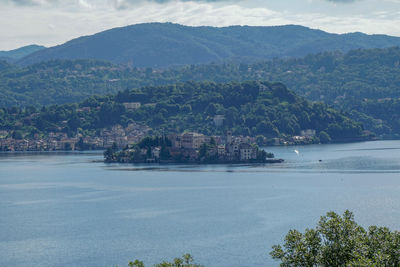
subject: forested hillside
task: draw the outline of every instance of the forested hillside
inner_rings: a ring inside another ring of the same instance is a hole
[[[134,81],[136,75],[142,82],[146,76],[141,77],[140,71],[136,72],[117,66],[107,62],[99,62],[87,60],[78,60],[74,61],[52,61],[38,64],[24,68],[20,68],[0,61],[0,107],[21,106],[36,106],[77,102],[86,97],[97,94],[105,94],[115,92],[128,87],[127,83],[132,78]],[[131,73],[136,73],[132,77]]]
[[[322,53],[297,59],[278,59],[250,64],[218,64],[196,65],[165,69],[133,68],[100,61],[84,60],[67,61],[61,60],[46,62],[22,68],[10,65],[6,63],[0,63],[0,107],[58,104],[76,102],[95,94],[99,95],[117,92],[123,90],[148,86],[164,85],[187,81],[208,81],[223,82],[253,80],[279,81],[287,85],[290,89],[312,101],[322,101],[350,114],[352,118],[364,123],[366,128],[378,134],[400,134],[400,112],[399,107],[400,89],[400,48],[396,48],[361,50],[354,50],[344,54],[339,52]]]
[[[105,60],[115,63],[122,63],[137,67],[163,67],[190,64],[202,64],[214,62],[251,62],[273,58],[300,57],[312,53],[327,51],[346,51],[359,48],[381,48],[400,45],[400,38],[382,35],[368,35],[360,33],[338,34],[333,34],[300,26],[293,25],[266,27],[244,26],[214,27],[193,27],[169,23],[145,23],[107,30],[93,35],[80,37],[61,45],[45,49],[32,54],[22,59],[18,63],[26,65],[54,59],[90,59]]]
[[[189,82],[166,86],[146,87],[140,89],[126,90],[115,95],[100,97],[92,97],[78,104],[69,104],[44,107],[39,110],[33,107],[23,109],[17,108],[6,108],[0,109],[0,129],[19,132],[18,136],[23,137],[62,131],[74,136],[78,132],[84,135],[95,134],[100,128],[109,127],[116,124],[126,125],[133,122],[149,125],[158,133],[182,132],[186,130],[192,130],[207,134],[222,134],[228,129],[237,135],[261,135],[269,137],[290,136],[298,134],[304,129],[315,129],[317,134],[333,140],[344,140],[360,137],[362,133],[361,125],[351,120],[342,114],[320,103],[312,103],[302,98],[297,96],[280,83],[273,83],[251,81],[240,83],[228,83],[218,84],[210,82],[197,83]],[[217,127],[213,120],[215,115],[224,115],[224,121],[222,127]],[[141,108],[129,109],[122,103],[137,102],[141,104]]]
[[[188,67],[182,73],[183,79],[223,81],[257,79],[283,82],[292,90],[310,100],[317,101],[322,101],[333,106],[338,109],[351,113],[351,117],[364,123],[367,128],[379,134],[400,134],[400,108],[399,104],[400,98],[400,47],[384,49],[356,50],[344,54],[337,52],[323,53],[315,55],[309,55],[301,59],[275,60],[251,64],[229,65],[209,65]]]
[[[238,65],[220,65],[191,67],[188,73],[194,73],[193,78],[200,80],[207,79],[217,81],[258,79],[263,80],[279,81],[284,83],[292,90],[310,100],[317,101],[322,101],[339,109],[350,113],[353,118],[364,123],[366,127],[379,134],[400,133],[400,108],[398,104],[400,99],[400,48],[396,47],[385,49],[355,50],[344,54],[337,52],[310,55],[300,59],[280,60],[275,60],[248,65],[244,64]]]

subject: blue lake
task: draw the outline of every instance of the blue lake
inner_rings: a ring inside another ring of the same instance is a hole
[[[353,211],[358,222],[365,226],[375,224],[400,230],[400,141],[380,141],[363,143],[265,148],[280,158],[284,158],[287,162],[277,165],[232,166],[144,165],[133,165],[103,164],[101,152],[73,153],[0,153],[0,266],[126,266],[129,260],[140,259],[150,266],[163,260],[170,260],[187,252],[193,255],[197,263],[209,266],[278,266],[269,256],[272,244],[280,244],[289,229],[303,230],[307,227],[314,227],[320,216],[331,210],[341,213],[346,209]]]

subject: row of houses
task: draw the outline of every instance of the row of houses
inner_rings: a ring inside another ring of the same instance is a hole
[[[240,160],[241,161],[256,159],[257,155],[258,147],[254,145],[254,138],[239,136],[234,137],[229,130],[225,136],[208,136],[194,132],[189,132],[178,135],[170,135],[169,138],[172,144],[171,154],[182,154],[191,158],[197,158],[199,155],[199,150],[203,144],[210,144],[207,147],[207,156],[211,157],[216,156],[221,160],[230,161]]]
[[[145,137],[150,129],[148,126],[140,125],[133,123],[124,128],[122,125],[116,125],[111,128],[100,130],[99,136],[84,136],[80,134],[70,138],[66,133],[58,132],[50,132],[46,137],[42,138],[35,134],[34,138],[16,139],[10,137],[6,137],[5,131],[2,131],[3,137],[0,137],[0,150],[7,151],[38,151],[69,150],[73,150],[86,148],[95,149],[103,149],[111,146],[115,143],[120,147],[124,147],[130,144],[133,144],[138,142]]]
[[[49,139],[24,139],[20,140],[11,138],[5,139],[0,139],[0,151],[42,151],[65,150],[76,150],[76,145],[80,139],[74,138],[67,138],[59,140]]]

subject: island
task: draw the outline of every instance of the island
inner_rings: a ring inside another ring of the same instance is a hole
[[[107,163],[188,163],[211,164],[226,164],[249,163],[280,163],[284,161],[283,159],[275,159],[273,153],[269,153],[264,150],[259,148],[250,138],[241,136],[234,137],[229,130],[225,136],[208,136],[194,132],[188,132],[180,134],[176,134],[148,137],[143,138],[141,141],[133,145],[128,145],[121,150],[115,144],[104,152],[104,161]]]

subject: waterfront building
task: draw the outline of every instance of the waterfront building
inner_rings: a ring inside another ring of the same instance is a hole
[[[197,133],[193,132],[183,133],[181,140],[181,145],[183,148],[192,149],[199,149],[201,145],[205,143],[206,139],[204,135],[202,134]]]

